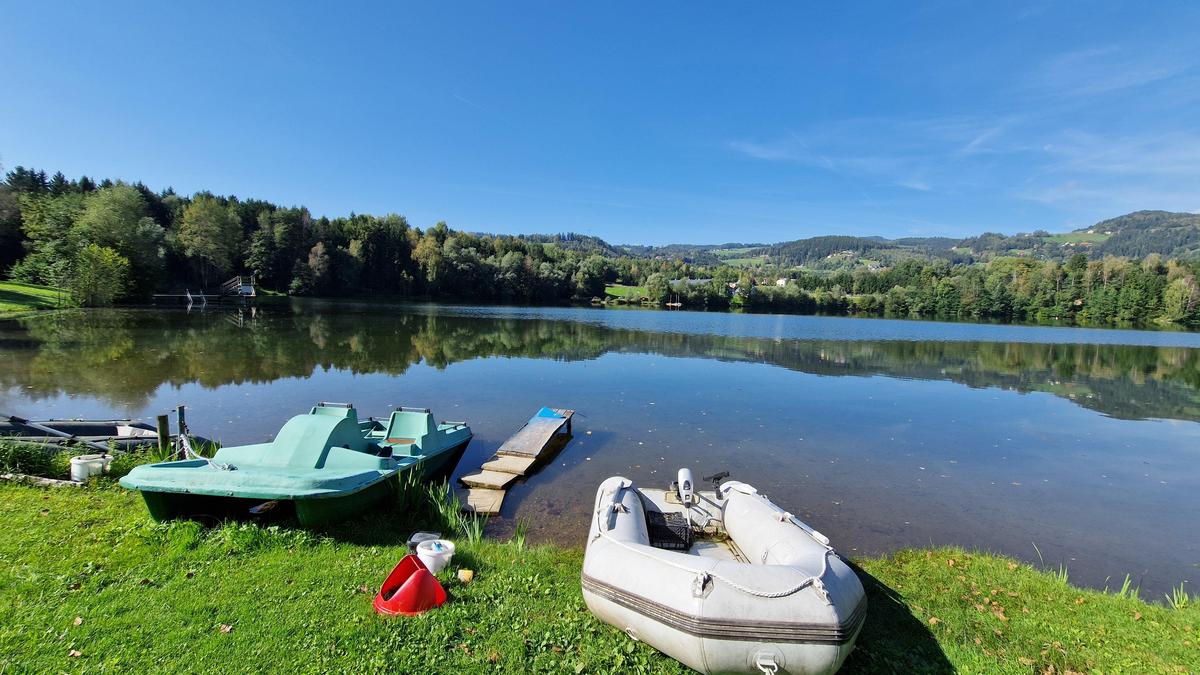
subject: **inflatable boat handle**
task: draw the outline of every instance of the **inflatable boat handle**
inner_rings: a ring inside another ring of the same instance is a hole
[[[629,509],[621,502],[621,495],[629,486],[622,482],[616,489],[612,491],[610,501],[606,508],[597,509],[597,516],[599,516],[602,510],[605,516],[613,515],[621,513],[629,513]],[[608,518],[605,518],[607,527],[605,529],[612,530],[616,523],[608,524]]]
[[[774,655],[767,653],[758,653],[755,658],[754,665],[765,675],[773,675],[778,672],[779,668]]]
[[[789,512],[780,510],[779,517],[780,522],[790,522],[802,530],[818,543],[828,548],[830,547],[830,540],[824,535],[801,521]]]

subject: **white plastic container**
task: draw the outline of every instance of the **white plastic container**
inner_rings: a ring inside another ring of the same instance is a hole
[[[113,458],[111,455],[89,454],[70,458],[70,479],[77,482],[87,481],[90,477],[106,473]]]
[[[443,539],[421,541],[417,547],[417,556],[434,575],[438,574],[452,559],[455,549],[453,542]]]

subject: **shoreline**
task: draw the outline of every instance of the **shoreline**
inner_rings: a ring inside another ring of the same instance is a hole
[[[234,522],[205,528],[194,522],[151,523],[138,496],[102,482],[74,490],[0,484],[0,511],[14,534],[0,542],[0,598],[14,618],[0,635],[0,663],[39,671],[108,666],[124,669],[205,669],[237,662],[243,667],[351,672],[411,670],[529,670],[686,672],[678,663],[594,619],[583,606],[577,579],[583,550],[552,545],[526,546],[520,534],[507,541],[473,540],[452,529],[460,550],[441,578],[452,598],[445,607],[413,619],[381,619],[371,612],[370,599],[386,572],[399,560],[409,528],[452,525],[434,515],[384,510],[321,532]],[[1063,574],[1037,570],[1004,557],[952,548],[901,550],[889,556],[853,560],[869,594],[868,620],[843,672],[951,671],[1024,672],[1108,670],[1179,673],[1200,660],[1200,603],[1184,601],[1181,609],[1143,601],[1128,589],[1116,594],[1072,587]],[[473,569],[476,581],[465,585],[453,580],[456,568]]]
[[[970,319],[936,315],[890,315],[886,313],[777,311],[773,307],[756,308],[736,307],[722,308],[653,306],[628,303],[591,303],[582,298],[564,303],[481,303],[459,297],[447,297],[375,294],[357,294],[334,296],[297,296],[268,292],[249,302],[255,303],[265,300],[268,304],[293,300],[324,303],[382,305],[396,304],[419,305],[438,305],[452,307],[593,309],[614,311],[686,313],[696,314],[863,319],[951,325],[1005,326],[1056,329],[1110,330],[1163,334],[1200,334],[1200,327],[1168,322],[1128,323],[1077,323],[1073,321],[1008,321],[984,318]],[[60,300],[67,291],[52,287],[0,280],[0,319],[15,318],[37,312],[71,309],[143,309],[182,306],[178,303],[161,304],[150,301],[125,302],[103,307],[85,307],[64,305]],[[222,302],[212,303],[213,307],[242,306],[241,300],[226,304]],[[47,299],[52,296],[58,299],[53,304]]]

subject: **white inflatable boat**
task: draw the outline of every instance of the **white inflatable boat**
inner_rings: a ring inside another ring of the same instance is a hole
[[[714,492],[694,492],[691,472],[684,468],[670,490],[641,489],[623,476],[606,479],[598,489],[582,574],[583,596],[592,614],[702,673],[832,673],[838,669],[850,652],[865,619],[866,599],[860,580],[821,535],[747,485],[733,480],[717,486]]]

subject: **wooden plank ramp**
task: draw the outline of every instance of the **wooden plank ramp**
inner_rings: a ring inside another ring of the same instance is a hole
[[[488,470],[484,470],[468,476],[463,476],[461,479],[463,483],[470,487],[476,488],[493,489],[501,490],[505,489],[507,485],[518,477],[519,474]]]
[[[534,416],[499,448],[495,456],[483,464],[479,472],[463,476],[459,480],[469,488],[458,493],[463,505],[463,511],[483,515],[494,515],[500,512],[507,487],[518,478],[529,475],[537,464],[547,456],[548,449],[554,446],[553,441],[564,429],[567,436],[571,436],[573,409],[550,409],[559,416],[549,417]]]
[[[486,471],[492,471],[509,473],[517,475],[524,475],[527,470],[536,462],[536,458],[530,457],[502,456],[484,463],[481,468]]]
[[[462,511],[482,515],[494,515],[499,513],[506,493],[505,490],[472,488],[464,491],[460,489],[459,494],[462,505]]]

